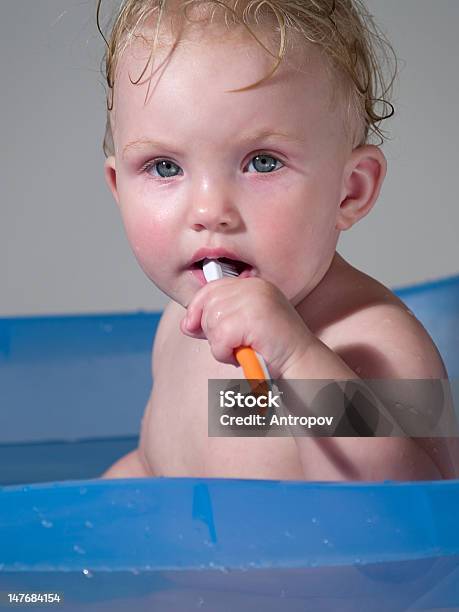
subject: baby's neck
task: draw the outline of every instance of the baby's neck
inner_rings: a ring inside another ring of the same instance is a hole
[[[343,283],[346,283],[349,275],[354,269],[335,251],[330,263],[320,275],[313,282],[313,287],[303,299],[296,305],[296,309],[305,322],[307,322],[312,331],[318,331],[326,322],[329,323],[330,316],[328,313],[335,311],[334,304],[334,296],[342,294]]]

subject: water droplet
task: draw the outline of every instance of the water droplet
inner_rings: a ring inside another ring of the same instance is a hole
[[[79,554],[85,554],[86,551],[81,547],[78,545],[74,545],[73,548],[73,550]]]
[[[85,487],[81,487],[79,490],[80,495],[83,495],[87,493],[87,488]]]
[[[86,520],[84,524],[85,526],[85,527],[89,528],[93,528],[93,526],[94,526],[92,522],[88,520]]]
[[[42,520],[41,522],[42,526],[46,528],[49,528],[53,527],[53,523],[50,521],[46,520]]]
[[[316,517],[312,517],[311,522],[314,524],[318,524],[318,519]]]
[[[198,600],[197,605],[198,608],[201,608],[202,607],[204,603],[204,600],[201,596]]]
[[[183,540],[183,534],[178,534],[178,538],[179,540]]]
[[[360,366],[358,366],[354,368],[354,370],[356,374],[360,374],[362,371],[362,367]]]
[[[356,563],[354,564],[361,564],[361,562],[362,562],[360,558],[356,558],[354,562]]]
[[[329,544],[329,540],[326,538],[324,539],[323,540],[323,544],[327,545]]]
[[[87,578],[91,578],[93,577],[93,573],[88,569],[87,570],[86,568],[82,570],[83,575],[87,577]]]
[[[282,589],[280,593],[280,598],[285,598],[286,595],[285,590]]]
[[[293,538],[293,536],[287,529],[284,533],[284,535],[288,538]]]
[[[141,572],[137,569],[135,568],[131,570],[131,573],[134,575],[139,575],[140,573]]]

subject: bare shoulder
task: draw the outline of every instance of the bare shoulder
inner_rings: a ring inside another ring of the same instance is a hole
[[[159,359],[164,355],[165,347],[167,342],[174,341],[174,337],[177,338],[177,331],[179,328],[179,322],[186,312],[184,308],[179,304],[172,300],[171,300],[164,309],[157,327],[154,339],[152,351],[152,373],[154,379]]]
[[[342,297],[331,318],[331,323],[324,332],[324,340],[347,364],[355,372],[362,378],[403,378],[407,379],[432,378],[448,378],[442,359],[436,346],[429,334],[422,324],[401,300],[388,288],[378,281],[358,270],[350,266],[341,290]]]
[[[435,344],[427,331],[416,317],[408,311],[405,305],[392,301],[382,303],[373,303],[352,316],[347,320],[349,336],[343,331],[342,340],[336,351],[342,358],[361,378],[446,378],[447,374],[441,357]]]
[[[450,413],[454,422],[454,408],[452,403],[447,373],[439,351],[426,329],[404,303],[383,284],[352,267],[346,279],[346,287],[351,288],[350,292],[343,291],[337,316],[331,317],[332,324],[326,328],[322,338],[361,379],[387,379],[389,383],[379,387],[382,394],[380,398],[388,406],[405,405],[420,414],[431,410],[443,412],[443,418]],[[459,438],[448,437],[449,426],[441,438],[412,438],[415,442],[430,458],[437,467],[442,478],[456,478],[459,473]],[[419,382],[407,385],[391,384],[396,378]]]

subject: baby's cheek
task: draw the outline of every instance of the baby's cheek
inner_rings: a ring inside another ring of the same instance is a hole
[[[149,276],[162,269],[164,263],[166,263],[171,251],[171,246],[173,238],[172,233],[157,219],[147,216],[129,215],[124,218],[125,229],[128,239],[135,256],[145,273]]]

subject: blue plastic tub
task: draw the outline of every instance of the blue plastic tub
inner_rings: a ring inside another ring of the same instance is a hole
[[[459,481],[408,483],[315,483],[183,478],[105,481],[92,480],[117,458],[136,444],[139,423],[149,391],[151,346],[159,313],[128,315],[15,318],[0,319],[0,483],[12,485],[0,489],[0,592],[61,592],[65,600],[56,610],[142,610],[281,611],[459,610]],[[452,379],[459,376],[459,276],[397,291],[429,331],[441,351]],[[47,604],[32,609],[51,609]]]

